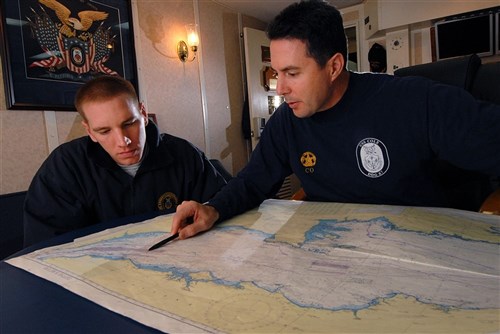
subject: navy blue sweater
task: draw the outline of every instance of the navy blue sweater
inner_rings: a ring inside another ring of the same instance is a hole
[[[399,78],[388,75],[351,73],[348,89],[338,104],[331,108],[307,118],[297,118],[285,103],[279,107],[269,120],[248,165],[220,192],[209,203],[219,211],[221,221],[256,206],[276,193],[286,176],[296,173],[309,200],[360,203],[446,207],[449,203],[443,187],[439,184],[434,166],[437,158],[448,161],[461,168],[483,172],[490,175],[500,176],[500,107],[479,102],[462,89],[433,82],[426,79],[409,77]]]
[[[134,178],[121,169],[102,148],[87,137],[82,137],[61,145],[52,152],[36,174],[28,190],[24,211],[25,246],[68,231],[117,218],[153,212],[169,213],[175,212],[176,206],[184,200],[205,201],[212,197],[226,182],[201,151],[185,140],[166,134],[159,134],[156,126],[151,121],[146,128],[148,151]]]

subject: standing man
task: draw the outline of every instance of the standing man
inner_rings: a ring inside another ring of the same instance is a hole
[[[29,188],[25,202],[24,213],[25,246],[82,227],[122,217],[153,212],[169,213],[174,212],[178,204],[189,199],[204,202],[213,196],[226,182],[201,151],[185,140],[166,134],[160,134],[156,125],[149,121],[144,107],[139,101],[135,90],[131,83],[117,76],[101,76],[85,84],[78,92],[75,99],[75,106],[83,119],[82,124],[89,135],[61,145],[52,152],[36,174]]]
[[[445,189],[440,183],[434,165],[437,158],[445,160],[461,168],[478,171],[494,176],[500,176],[500,107],[479,102],[464,90],[415,77],[399,78],[384,74],[358,73],[346,71],[347,44],[341,15],[338,10],[323,1],[303,1],[286,7],[268,27],[267,34],[270,40],[271,64],[278,74],[277,93],[284,96],[285,101],[271,117],[247,166],[222,190],[204,205],[191,201],[182,203],[174,216],[171,233],[179,232],[181,240],[210,228],[216,223],[253,208],[276,193],[285,178],[293,172],[298,177],[309,200],[357,203],[445,207],[450,205]],[[194,217],[194,224],[186,225],[187,217]]]
[[[371,72],[378,73],[386,73],[387,69],[387,57],[385,48],[381,45],[375,42],[370,49],[368,53],[368,59]]]

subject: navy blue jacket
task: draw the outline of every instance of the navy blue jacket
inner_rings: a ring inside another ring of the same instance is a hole
[[[175,212],[176,206],[185,200],[194,200],[204,202],[214,195],[226,182],[201,151],[185,140],[166,134],[159,134],[157,127],[151,121],[146,127],[148,151],[136,175],[132,177],[120,168],[99,144],[95,143],[86,136],[61,145],[52,152],[36,174],[28,190],[24,208],[24,220],[25,246],[71,230],[122,217],[154,212],[168,213]]]
[[[420,206],[449,207],[449,201],[436,173],[435,162],[438,158],[464,169],[478,171],[494,176],[500,176],[500,106],[479,102],[463,89],[437,83],[421,78],[399,78],[388,75],[351,73],[348,89],[338,104],[331,108],[307,118],[297,118],[285,103],[281,105],[269,120],[248,165],[208,203],[218,209],[221,221],[258,205],[265,199],[273,196],[279,189],[285,177],[293,173],[298,177],[309,200],[322,201]]]

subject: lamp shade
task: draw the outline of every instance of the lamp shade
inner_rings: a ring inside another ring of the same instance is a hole
[[[192,47],[193,46],[197,47],[199,44],[199,38],[197,30],[197,25],[195,24],[188,24],[184,27],[186,27],[187,35],[187,44]]]

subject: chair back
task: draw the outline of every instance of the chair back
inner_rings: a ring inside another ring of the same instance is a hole
[[[211,159],[209,160],[214,167],[222,176],[226,181],[227,182],[229,182],[233,177],[225,168],[222,164],[218,159]]]
[[[23,238],[24,234],[23,227],[23,210],[24,200],[26,196],[26,191],[19,192],[0,195],[0,260],[5,258],[23,248]]]
[[[478,99],[490,102],[496,104],[500,105],[500,60],[499,62],[495,62],[483,64],[479,67],[475,76],[473,82],[470,92]]]
[[[447,59],[431,63],[416,65],[399,69],[394,72],[394,76],[420,76],[444,83],[462,88],[470,92],[473,86],[475,76],[481,65],[481,59],[475,54],[472,55]]]

